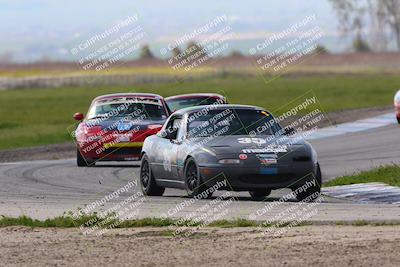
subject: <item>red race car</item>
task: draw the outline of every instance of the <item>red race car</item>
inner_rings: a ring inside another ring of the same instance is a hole
[[[396,117],[399,124],[400,124],[400,89],[396,94],[394,100],[394,104],[396,112]]]
[[[227,101],[224,96],[220,95],[221,94],[201,93],[198,93],[194,94],[187,94],[172,96],[165,98],[165,100],[170,110],[173,112],[183,108],[201,105],[222,104],[227,104]]]
[[[75,132],[77,148],[77,166],[93,166],[96,161],[112,161],[139,160],[142,146],[145,138],[158,132],[169,115],[170,111],[163,97],[155,94],[133,93],[122,93],[99,96],[94,99],[91,104],[88,113],[85,118],[82,113],[77,113],[73,116],[75,120],[81,121],[78,126]]]

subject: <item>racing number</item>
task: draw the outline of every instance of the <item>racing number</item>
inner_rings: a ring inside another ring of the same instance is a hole
[[[246,144],[252,144],[250,143],[259,144],[257,145],[265,144],[266,142],[266,140],[261,138],[239,138],[238,141],[239,143]]]

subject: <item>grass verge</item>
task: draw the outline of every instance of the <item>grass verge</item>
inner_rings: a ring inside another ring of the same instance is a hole
[[[87,223],[96,219],[98,223],[105,220],[105,218],[101,219],[97,218],[95,214],[88,216],[83,216],[78,220],[73,220],[72,217],[66,216],[62,216],[50,219],[42,220],[33,219],[27,216],[14,217],[0,216],[0,227],[17,226],[24,226],[34,228],[77,228],[83,225],[88,229],[92,226],[99,226],[95,223],[87,226]],[[239,227],[241,228],[246,227],[285,227],[290,225],[290,227],[298,227],[310,225],[341,225],[362,226],[369,225],[374,226],[399,225],[400,223],[396,222],[376,222],[363,220],[346,222],[342,221],[323,223],[304,222],[300,224],[292,224],[288,222],[284,224],[275,225],[244,219],[236,219],[232,220],[218,220],[206,225],[206,227],[228,228]],[[127,220],[121,221],[117,224],[115,224],[115,220],[109,220],[106,224],[102,225],[102,228],[125,228],[148,227],[162,227],[175,226],[198,227],[202,227],[202,222],[197,222],[160,218],[143,218],[141,219]]]
[[[322,185],[326,187],[331,186],[347,185],[361,183],[380,182],[385,183],[389,185],[396,186],[400,187],[400,165],[392,165],[390,166],[383,166],[369,171],[365,171],[358,174],[347,176],[342,176],[327,182]]]
[[[146,218],[130,220],[124,220],[120,221],[116,224],[117,220],[111,215],[102,219],[95,214],[92,215],[86,215],[79,217],[79,219],[75,220],[70,216],[61,216],[50,219],[42,220],[33,219],[27,216],[21,216],[16,218],[12,217],[2,216],[0,218],[0,227],[13,226],[44,227],[54,227],[71,228],[83,226],[88,227],[96,226],[107,227],[112,225],[113,228],[153,227],[183,226],[194,227],[200,226],[203,222],[185,221],[176,219],[160,218]],[[207,225],[211,227],[254,227],[262,225],[254,221],[243,219],[237,219],[235,220],[218,220]]]

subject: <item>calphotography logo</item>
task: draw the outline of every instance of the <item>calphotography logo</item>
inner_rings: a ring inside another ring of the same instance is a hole
[[[82,232],[86,236],[91,235],[100,236],[106,233],[111,229],[117,228],[122,224],[124,220],[136,218],[140,215],[139,213],[146,199],[142,192],[139,191],[137,181],[129,181],[126,185],[108,194],[101,198],[94,201],[83,208],[69,213]],[[134,193],[133,194],[126,196],[130,193]]]
[[[318,191],[314,191],[313,189],[318,186],[318,180],[311,175],[308,175],[299,180],[304,182],[303,186],[298,187],[290,193],[285,195],[277,200],[270,202],[265,201],[263,207],[256,210],[249,215],[249,219],[260,221],[264,220],[262,224],[258,227],[266,238],[276,238],[288,233],[289,230],[297,226],[309,223],[312,218],[318,215],[318,208],[325,199]],[[288,201],[294,199],[303,194],[309,194],[296,205],[290,205]]]
[[[279,32],[270,35],[265,40],[249,50],[250,55],[263,54],[256,59],[256,63],[261,71],[276,76],[288,71],[288,68],[300,64],[302,61],[307,60],[307,56],[312,56],[320,52],[318,49],[318,43],[323,36],[325,35],[324,32],[317,23],[317,18],[316,13],[305,17],[289,27]]]
[[[201,231],[202,228],[206,227],[214,222],[222,220],[228,216],[231,208],[235,201],[237,200],[232,193],[228,191],[221,194],[214,198],[207,201],[208,198],[219,190],[223,189],[230,188],[229,182],[226,179],[222,173],[207,181],[207,184],[212,184],[212,186],[208,186],[205,190],[195,195],[190,199],[185,199],[181,201],[173,207],[168,209],[163,215],[163,218],[180,218],[171,225],[168,228],[176,238],[186,238],[192,236]],[[204,184],[200,184],[197,188],[203,188]]]
[[[130,57],[143,45],[147,34],[139,22],[139,18],[137,14],[121,19],[113,25],[103,31],[98,33],[79,43],[70,50],[71,54],[75,57],[79,57],[79,66],[86,71],[104,71],[117,64],[121,64],[121,61]]]
[[[93,100],[85,120],[83,121],[79,120],[78,125],[71,125],[68,130],[76,145],[78,150],[77,165],[81,167],[92,166],[101,161],[108,161],[113,160],[122,161],[139,160],[140,156],[141,148],[146,137],[158,133],[169,112],[163,99],[156,95],[144,95],[140,93],[129,92],[124,94],[115,94],[99,96]]]
[[[163,55],[173,54],[167,61],[172,70],[177,71],[192,72],[201,67],[205,67],[214,63],[218,58],[227,53],[227,51],[232,47],[230,43],[234,36],[234,33],[226,14],[221,15],[211,19],[204,24],[183,35],[178,37],[172,42],[168,43],[168,45],[160,49],[160,53]],[[184,45],[186,45],[186,49],[180,50]]]

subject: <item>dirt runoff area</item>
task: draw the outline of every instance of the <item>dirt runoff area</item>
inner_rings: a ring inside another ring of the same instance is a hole
[[[85,236],[77,229],[9,227],[0,228],[0,261],[2,266],[104,266],[223,266],[227,265],[234,266],[400,266],[400,226],[304,226],[293,228],[280,237],[274,238],[267,236],[258,228],[207,228],[198,230],[197,234],[184,238],[178,238],[171,235],[166,228],[136,228],[111,230],[100,237],[92,236]]]

